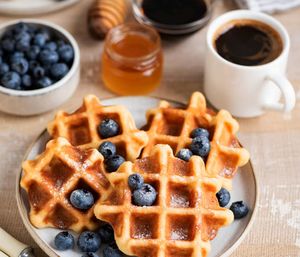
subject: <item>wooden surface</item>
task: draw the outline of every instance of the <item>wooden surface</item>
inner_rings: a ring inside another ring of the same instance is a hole
[[[245,240],[232,256],[237,257],[271,256],[286,257],[300,257],[300,106],[299,100],[292,114],[269,113],[259,118],[240,120],[240,139],[246,148],[250,151],[255,170],[258,176],[260,191],[259,205],[256,220],[252,229]],[[0,113],[0,226],[20,240],[35,247],[37,256],[45,256],[37,247],[26,231],[18,214],[15,197],[15,175],[19,168],[23,155],[31,143],[53,117],[55,110],[44,115],[23,118]],[[196,90],[202,90],[204,43],[207,26],[205,29],[185,37],[163,37],[163,43],[165,59],[165,66],[163,83],[152,95],[159,96],[182,101],[186,101],[191,93]],[[82,61],[82,73],[81,83],[73,98],[63,105],[63,109],[73,109],[79,106],[84,95],[92,92],[102,98],[113,96],[110,92],[104,89],[99,77],[100,71],[100,56],[102,49],[102,43],[91,39],[86,30],[86,13],[91,0],[85,0],[70,8],[54,14],[45,15],[37,18],[53,21],[64,27],[74,35],[80,46]],[[300,53],[300,8],[281,14],[275,15],[286,27],[290,34],[292,46],[288,69],[288,75],[300,97],[300,71],[299,67]],[[218,2],[214,11],[214,17],[236,7],[230,0],[225,2]],[[0,23],[14,18],[0,16]]]

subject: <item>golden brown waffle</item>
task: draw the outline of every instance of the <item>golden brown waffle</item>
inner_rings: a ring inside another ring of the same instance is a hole
[[[53,138],[62,137],[66,138],[72,145],[85,149],[96,148],[104,141],[109,141],[113,143],[117,146],[117,152],[128,160],[134,160],[139,156],[142,149],[148,142],[148,138],[146,133],[137,129],[133,118],[129,111],[124,106],[102,106],[97,97],[92,95],[89,95],[84,98],[83,106],[74,113],[70,114],[60,111],[56,115],[55,120],[48,125],[48,132]],[[98,133],[97,128],[101,121],[107,118],[113,119],[120,125],[120,134],[116,136],[105,139],[101,138]]]
[[[221,186],[220,182],[216,179],[204,177],[205,171],[203,160],[197,156],[193,156],[188,163],[174,157],[171,148],[167,145],[157,145],[152,150],[149,157],[137,160],[133,163],[125,162],[117,172],[107,174],[107,178],[112,184],[114,188],[106,192],[102,202],[98,202],[94,209],[96,217],[111,224],[114,228],[116,241],[120,250],[126,254],[141,257],[206,257],[210,248],[209,241],[215,237],[219,227],[232,223],[233,215],[231,211],[219,206],[216,194]],[[128,175],[138,173],[143,175],[145,182],[151,184],[159,194],[153,206],[145,207],[136,206],[132,204],[132,193],[128,185]]]
[[[23,176],[21,180],[21,185],[27,192],[30,205],[30,212],[29,216],[32,224],[38,228],[50,227],[54,227],[62,229],[71,229],[77,232],[87,229],[92,230],[96,229],[100,224],[94,216],[93,208],[86,211],[82,211],[73,207],[69,201],[69,197],[72,191],[76,189],[87,189],[94,195],[95,203],[100,200],[103,191],[108,191],[110,184],[102,172],[103,156],[96,150],[80,150],[79,148],[71,146],[69,142],[63,138],[58,138],[48,143],[45,151],[34,160],[28,160],[23,163]]]
[[[194,92],[191,97],[187,108],[178,108],[172,107],[167,101],[161,101],[158,108],[152,109],[147,112],[147,124],[146,128],[149,138],[149,142],[143,151],[142,156],[148,156],[152,148],[157,144],[166,144],[170,145],[175,155],[181,148],[189,148],[192,141],[190,134],[194,129],[199,127],[209,129],[211,137],[211,150],[207,159],[206,167],[208,174],[212,177],[217,177],[222,179],[224,187],[231,188],[231,180],[238,167],[247,163],[249,159],[249,155],[248,151],[241,147],[235,135],[239,128],[237,121],[225,110],[221,110],[217,115],[206,107],[206,102],[204,96],[198,92]]]

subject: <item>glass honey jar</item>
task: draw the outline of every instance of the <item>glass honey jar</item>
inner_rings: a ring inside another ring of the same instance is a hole
[[[106,38],[102,58],[102,79],[106,87],[115,93],[122,95],[141,95],[149,93],[159,86],[162,75],[163,60],[160,36],[155,30],[147,26],[136,24],[125,24],[111,29]]]

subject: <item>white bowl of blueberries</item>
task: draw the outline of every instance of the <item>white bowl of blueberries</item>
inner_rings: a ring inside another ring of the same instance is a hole
[[[80,54],[78,45],[72,35],[64,29],[55,24],[43,21],[26,19],[22,21],[14,21],[0,25],[0,111],[12,114],[21,115],[33,115],[46,112],[57,107],[70,98],[78,86],[80,77]]]

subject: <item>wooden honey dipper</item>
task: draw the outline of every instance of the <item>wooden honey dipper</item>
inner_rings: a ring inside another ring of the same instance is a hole
[[[128,12],[129,7],[127,1],[128,0],[96,0],[92,5],[89,10],[88,15],[88,27],[91,34],[95,37],[101,39],[105,37],[109,30],[125,22]]]

